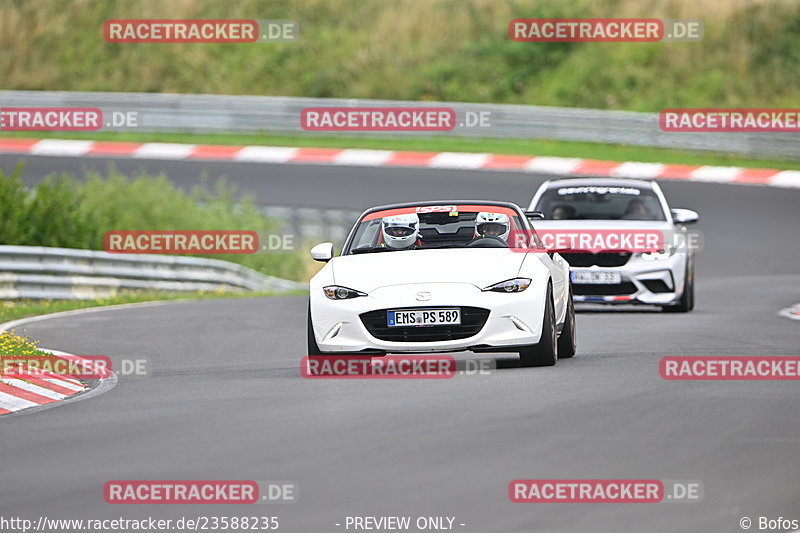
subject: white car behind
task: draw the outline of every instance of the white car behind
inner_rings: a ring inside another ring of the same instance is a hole
[[[657,233],[665,236],[665,243],[656,250],[614,248],[606,250],[573,248],[560,253],[570,264],[575,301],[608,304],[644,304],[658,306],[669,312],[687,312],[693,310],[695,301],[694,250],[686,225],[696,222],[700,217],[696,212],[686,209],[670,209],[658,183],[649,181],[630,179],[576,178],[546,181],[538,190],[531,201],[528,213],[535,212],[542,220],[535,220],[538,232],[548,234],[571,231],[598,234],[617,232],[627,235]]]

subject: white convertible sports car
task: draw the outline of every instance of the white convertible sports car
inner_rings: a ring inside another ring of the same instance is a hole
[[[558,357],[573,357],[576,349],[576,325],[566,261],[557,254],[509,247],[509,234],[531,230],[529,221],[517,205],[503,202],[453,201],[412,203],[375,207],[364,212],[349,233],[340,256],[333,257],[333,243],[322,243],[311,249],[313,259],[328,263],[311,279],[308,319],[308,350],[310,358],[344,354],[379,356],[394,353],[463,352],[518,352],[523,366],[546,366],[555,364]]]
[[[694,249],[692,237],[685,226],[699,220],[699,214],[687,209],[670,209],[658,183],[649,181],[631,179],[571,178],[546,181],[534,195],[529,208],[543,218],[536,221],[537,230],[547,245],[548,237],[562,237],[569,232],[586,237],[588,242],[608,240],[611,245],[621,242],[620,236],[643,237],[656,233],[663,238],[660,245],[651,249],[621,246],[605,249],[598,245],[572,247],[568,252],[559,246],[549,246],[559,249],[570,265],[575,301],[608,304],[644,304],[660,306],[667,312],[688,312],[694,308]]]

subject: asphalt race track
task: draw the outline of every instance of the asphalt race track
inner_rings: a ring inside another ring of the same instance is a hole
[[[579,355],[552,368],[516,368],[513,356],[501,356],[500,368],[488,376],[460,376],[442,381],[305,380],[299,374],[299,360],[305,353],[306,297],[286,297],[177,303],[102,311],[32,323],[23,330],[46,346],[77,354],[106,354],[114,358],[148,358],[153,370],[149,377],[122,378],[115,389],[94,398],[28,414],[5,417],[0,424],[0,477],[14,482],[0,484],[0,516],[80,518],[278,515],[282,531],[320,533],[346,530],[335,525],[350,515],[455,516],[456,532],[583,531],[740,532],[740,517],[799,518],[800,500],[800,395],[797,381],[695,382],[662,381],[658,373],[658,359],[671,355],[799,356],[800,323],[778,316],[777,311],[800,301],[800,190],[665,181],[661,183],[672,206],[699,210],[705,245],[697,257],[697,308],[690,314],[664,314],[647,310],[585,310],[578,315]],[[416,199],[494,199],[526,204],[545,176],[522,173],[230,163],[117,160],[118,169],[164,170],[180,186],[190,186],[204,170],[212,178],[224,175],[265,204],[298,204],[353,208]],[[119,479],[227,479],[290,480],[299,483],[299,501],[293,504],[228,507],[107,505],[101,497],[104,482]],[[507,497],[508,482],[517,478],[638,478],[700,480],[705,496],[700,503],[616,504],[513,504]],[[108,159],[26,157],[25,181],[34,182],[53,170],[106,169]],[[0,169],[11,171],[18,156],[1,155]]]

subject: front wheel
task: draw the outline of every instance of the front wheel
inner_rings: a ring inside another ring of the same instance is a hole
[[[668,306],[663,306],[662,311],[670,313],[682,313],[691,311],[694,307],[695,296],[694,281],[694,267],[687,264],[685,279],[684,289],[680,299],[676,305]]]
[[[564,325],[561,334],[558,339],[557,348],[557,353],[558,357],[563,359],[573,357],[576,353],[577,344],[575,311],[574,307],[572,289],[570,285],[568,296],[568,302]]]
[[[551,366],[555,365],[558,357],[557,352],[557,333],[554,306],[552,296],[552,287],[548,285],[541,336],[540,340],[536,345],[528,346],[520,350],[520,360],[523,366],[534,367],[547,366]]]
[[[325,355],[320,349],[316,341],[314,333],[312,321],[310,307],[309,303],[307,323],[307,346],[309,358],[310,357]]]

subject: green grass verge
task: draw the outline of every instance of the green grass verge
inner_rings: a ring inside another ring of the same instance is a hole
[[[728,154],[596,143],[540,140],[439,137],[388,137],[324,136],[308,135],[155,133],[115,132],[86,133],[42,132],[10,133],[1,133],[1,137],[81,139],[111,141],[235,145],[251,145],[394,150],[414,151],[480,152],[517,155],[573,157],[617,161],[630,161],[698,165],[735,166],[754,168],[772,168],[792,170],[800,170],[800,161],[748,158]]]
[[[183,294],[167,293],[149,293],[135,292],[127,293],[108,298],[89,300],[25,300],[0,302],[0,323],[45,314],[95,307],[156,301],[198,300],[265,297],[270,296],[300,295],[307,294],[304,290],[277,293],[271,292],[199,292]]]
[[[47,352],[42,351],[37,347],[38,342],[27,337],[19,335],[12,332],[0,332],[0,357],[7,356],[47,356]]]

